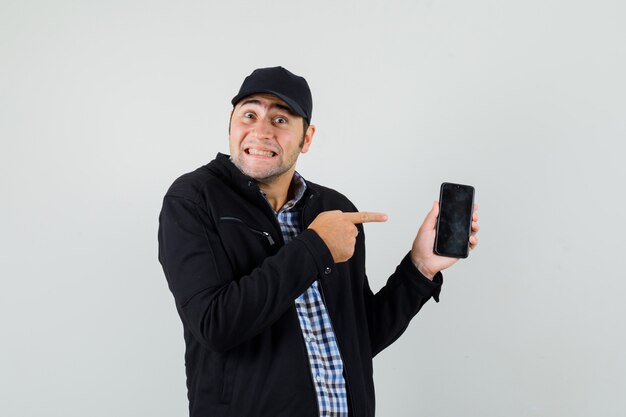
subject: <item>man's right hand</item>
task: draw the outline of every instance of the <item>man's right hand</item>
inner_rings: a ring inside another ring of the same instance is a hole
[[[358,230],[356,224],[372,222],[385,222],[387,219],[387,215],[383,213],[369,212],[343,212],[338,210],[321,212],[307,228],[314,230],[322,239],[329,249],[333,257],[335,263],[345,262],[353,256],[355,248],[356,238],[358,234]]]

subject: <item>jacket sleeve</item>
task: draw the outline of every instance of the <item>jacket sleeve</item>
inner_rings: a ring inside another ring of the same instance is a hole
[[[332,262],[332,256],[319,236],[311,230],[307,230],[282,248],[274,255],[268,257],[248,275],[239,277],[231,276],[231,269],[225,266],[226,257],[214,224],[206,212],[193,202],[185,198],[166,196],[159,219],[159,258],[183,323],[200,343],[210,350],[226,351],[250,339],[277,320],[292,306],[294,301]]]
[[[415,316],[424,304],[432,297],[438,302],[443,278],[440,272],[436,274],[432,281],[423,276],[412,263],[410,259],[410,254],[407,254],[390,277],[384,287],[378,293],[373,294],[366,278],[364,288],[364,295],[367,312],[372,354],[374,356],[395,341],[407,328],[411,319]]]

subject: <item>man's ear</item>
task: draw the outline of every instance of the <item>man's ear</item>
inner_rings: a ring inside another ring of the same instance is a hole
[[[305,134],[303,138],[303,143],[301,147],[301,153],[306,153],[308,150],[311,144],[316,130],[316,126],[314,125],[309,125]]]

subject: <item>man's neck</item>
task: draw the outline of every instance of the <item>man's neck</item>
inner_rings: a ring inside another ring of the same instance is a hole
[[[294,173],[292,172],[288,175],[283,175],[269,183],[265,183],[260,181],[257,182],[259,187],[264,194],[266,199],[274,211],[277,212],[286,204],[292,194],[291,185]]]

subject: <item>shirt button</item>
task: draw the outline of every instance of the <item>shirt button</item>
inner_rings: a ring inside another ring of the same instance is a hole
[[[325,274],[328,275],[332,272],[332,269],[330,267],[326,267],[324,271]]]
[[[322,381],[322,379],[321,375],[318,374],[316,377],[316,380],[318,383]]]

